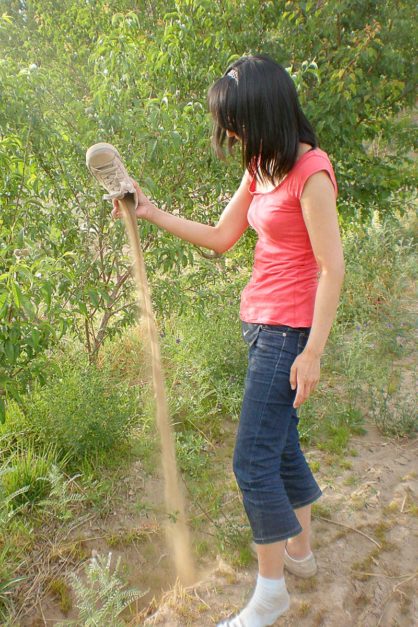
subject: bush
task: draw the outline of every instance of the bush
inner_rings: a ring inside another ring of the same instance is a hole
[[[208,307],[202,317],[189,312],[188,315],[174,316],[165,321],[165,328],[162,349],[167,377],[170,407],[170,412],[179,429],[184,431],[202,429],[210,437],[216,438],[220,435],[219,430],[226,417],[237,419],[241,405],[246,365],[246,347],[241,338],[241,326],[238,317],[238,300],[231,306],[226,303],[220,312]]]
[[[109,385],[106,372],[93,365],[75,365],[72,360],[64,360],[60,367],[60,373],[52,378],[50,382],[43,387],[37,385],[29,397],[26,407],[27,418],[40,441],[55,444],[61,456],[66,456],[70,462],[79,460],[110,449],[127,437],[135,412],[135,396],[128,388],[127,384]]]
[[[418,414],[416,407],[415,399],[404,395],[400,393],[394,393],[390,391],[389,382],[378,387],[373,387],[369,385],[368,391],[370,400],[370,415],[379,429],[385,436],[402,438],[405,437],[414,437],[418,432]]]
[[[345,228],[343,233],[344,255],[346,263],[346,274],[338,314],[339,321],[348,324],[375,321],[385,315],[389,316],[393,311],[393,297],[401,294],[404,287],[403,283],[408,275],[406,266],[410,257],[413,246],[413,227],[405,230],[399,221],[391,216],[382,217],[376,212],[372,220],[362,225],[351,224],[349,228]]]

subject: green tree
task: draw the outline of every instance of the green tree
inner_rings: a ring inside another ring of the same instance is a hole
[[[3,396],[26,388],[33,376],[42,376],[42,361],[47,351],[64,333],[73,333],[82,339],[93,362],[103,342],[133,320],[135,307],[130,287],[130,265],[123,228],[109,219],[110,208],[84,166],[85,150],[96,141],[109,141],[119,148],[131,172],[159,205],[186,217],[211,223],[216,220],[241,176],[238,156],[225,164],[214,158],[209,141],[211,125],[206,106],[206,90],[232,60],[246,53],[266,52],[290,69],[305,108],[333,162],[340,188],[340,220],[364,220],[379,208],[403,211],[403,191],[415,183],[408,155],[415,143],[407,118],[399,115],[413,102],[415,82],[412,2],[347,0],[304,2],[260,0],[153,0],[62,0],[0,0],[0,158],[1,162],[0,267],[0,384]],[[254,237],[249,233],[225,259],[208,260],[202,252],[145,223],[139,225],[158,313],[166,315],[192,301],[201,305],[213,291],[214,282],[222,294],[231,294],[222,273],[228,263],[228,276],[242,282],[250,260]]]

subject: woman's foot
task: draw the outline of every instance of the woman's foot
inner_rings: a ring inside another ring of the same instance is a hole
[[[305,554],[301,557],[295,557],[295,554],[289,545],[289,541],[285,545],[284,560],[285,568],[294,575],[304,578],[309,578],[313,576],[317,573],[317,566],[315,558],[311,550],[299,550],[296,554],[297,555]]]
[[[289,546],[289,541],[287,541],[284,554],[284,566],[288,571],[297,576],[304,578],[309,578],[313,576],[317,573],[317,565],[315,557],[311,551],[307,552],[306,548],[302,551],[297,552],[292,550]],[[251,544],[251,550],[255,557],[257,557],[256,545],[253,541]],[[296,557],[296,555],[300,555],[302,557]]]
[[[290,598],[285,583],[284,577],[278,580],[265,578],[260,575],[258,575],[256,588],[252,597],[246,607],[235,617],[220,623],[217,627],[267,627],[274,624],[277,619],[290,607]]]
[[[312,553],[310,546],[305,544],[301,545],[298,541],[295,541],[292,537],[285,543],[285,548],[289,556],[296,560],[302,560],[311,555]]]

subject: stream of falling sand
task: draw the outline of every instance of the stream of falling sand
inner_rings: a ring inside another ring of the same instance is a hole
[[[185,515],[185,503],[179,480],[179,474],[177,469],[174,434],[169,416],[158,333],[153,310],[138,229],[133,194],[129,194],[119,201],[122,211],[123,220],[129,240],[142,324],[145,332],[144,337],[148,339],[148,345],[152,368],[152,376],[155,400],[156,419],[161,442],[162,465],[165,489],[165,501],[168,518],[166,526],[167,539],[172,549],[177,576],[183,585],[189,585],[195,582],[196,574],[191,548],[190,534]]]

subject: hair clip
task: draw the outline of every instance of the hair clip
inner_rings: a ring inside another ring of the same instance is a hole
[[[226,76],[233,79],[238,85],[238,73],[236,68],[232,68],[227,74]]]

